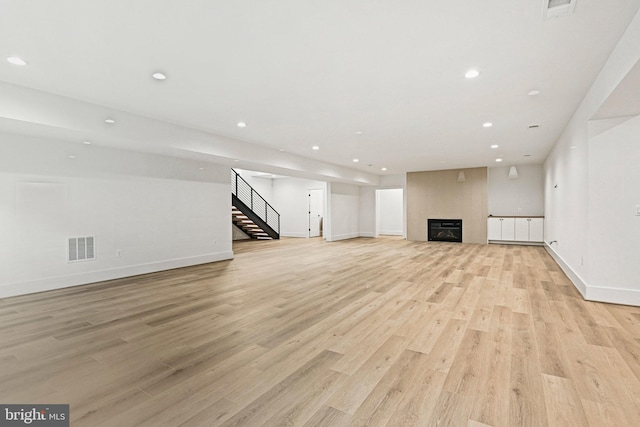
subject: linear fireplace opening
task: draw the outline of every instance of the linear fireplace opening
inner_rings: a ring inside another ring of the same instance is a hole
[[[428,241],[462,242],[462,219],[428,219]]]

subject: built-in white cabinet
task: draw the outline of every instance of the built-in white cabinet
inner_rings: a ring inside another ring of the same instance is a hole
[[[533,218],[519,217],[490,217],[488,220],[488,240],[491,241],[543,243],[543,227],[544,219],[540,217]]]
[[[488,219],[488,240],[514,240],[515,234],[515,218],[492,217]]]

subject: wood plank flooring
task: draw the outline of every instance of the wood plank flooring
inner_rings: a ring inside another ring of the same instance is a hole
[[[640,308],[585,302],[542,247],[409,242],[396,237],[327,243],[319,239],[284,239],[266,242],[245,241],[234,244],[234,260],[0,300],[0,403],[70,403],[72,426],[590,426],[631,426],[640,424]]]

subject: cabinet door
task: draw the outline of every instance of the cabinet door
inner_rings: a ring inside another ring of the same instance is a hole
[[[515,218],[515,241],[529,241],[529,230],[530,218]]]
[[[502,240],[508,241],[509,240],[515,240],[515,218],[503,218],[502,225]]]
[[[531,220],[529,223],[529,240],[533,242],[543,242],[544,240],[543,226],[544,220],[543,218],[531,218]]]
[[[502,218],[488,218],[488,240],[502,240],[502,234],[501,230],[502,226]]]

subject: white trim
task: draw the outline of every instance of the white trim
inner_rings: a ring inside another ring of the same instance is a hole
[[[378,236],[375,236],[375,233],[371,232],[360,232],[359,234],[359,237],[373,238]]]
[[[582,296],[586,299],[587,291],[587,285],[585,281],[564,261],[562,257],[558,254],[545,242],[545,246],[544,246],[547,251],[556,262],[562,270],[568,277]]]
[[[332,237],[327,237],[327,241],[334,241],[350,239],[360,237],[360,233],[346,233],[348,234],[343,234],[331,236]]]
[[[402,231],[392,230],[380,230],[378,233],[378,235],[385,235],[402,236],[403,234],[403,232]]]
[[[308,235],[308,233],[300,232],[281,232],[280,235],[281,237],[285,237],[304,238],[309,238]]]
[[[51,277],[29,281],[11,283],[6,285],[0,286],[0,298],[4,298],[14,296],[34,293],[58,289],[82,285],[109,280],[190,266],[226,260],[233,259],[233,251],[228,251],[197,256],[123,267],[64,276]]]
[[[619,288],[588,286],[586,300],[608,303],[636,306],[640,306],[640,290]]]

